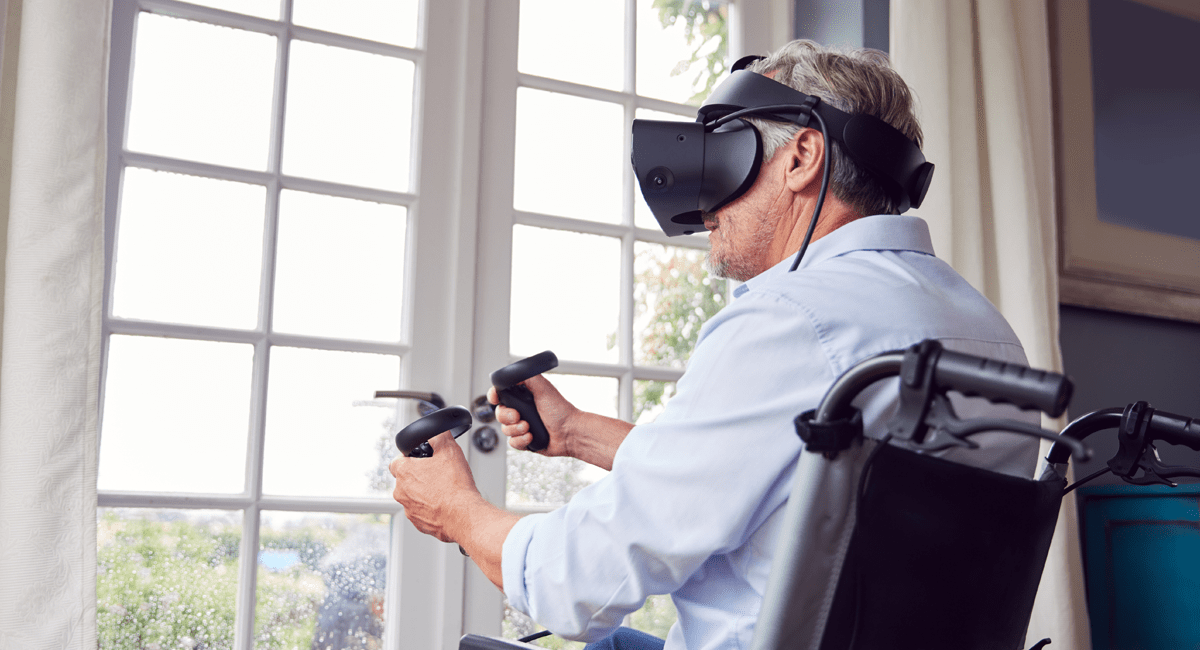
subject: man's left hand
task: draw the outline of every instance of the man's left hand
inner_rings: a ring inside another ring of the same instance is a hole
[[[444,542],[461,541],[470,501],[481,498],[464,454],[451,435],[445,432],[428,441],[434,452],[429,458],[396,457],[389,466],[390,472],[397,479],[393,497],[404,506],[405,515],[419,531],[433,536]]]

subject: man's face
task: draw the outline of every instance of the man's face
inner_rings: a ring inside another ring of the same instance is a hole
[[[770,268],[769,252],[783,212],[774,171],[774,159],[763,163],[758,177],[753,186],[744,194],[714,213],[703,213],[704,224],[709,230],[710,249],[707,258],[707,268],[713,275],[744,282]]]

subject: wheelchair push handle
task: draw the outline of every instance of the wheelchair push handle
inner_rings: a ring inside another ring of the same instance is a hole
[[[852,400],[865,388],[876,381],[898,375],[905,386],[917,388],[926,383],[932,392],[958,391],[969,396],[979,396],[995,403],[1009,403],[1023,409],[1037,409],[1056,417],[1064,411],[1073,391],[1073,385],[1069,378],[1060,374],[943,349],[937,341],[926,340],[905,350],[887,352],[865,360],[842,375],[827,392],[816,412],[816,422],[828,422],[844,416]]]
[[[1149,427],[1154,434],[1154,438],[1171,444],[1185,446],[1196,451],[1200,451],[1200,419],[1192,418],[1156,410],[1150,418]]]
[[[519,412],[523,420],[527,422],[533,439],[527,447],[528,451],[541,451],[549,445],[550,436],[537,410],[532,392],[523,385],[524,381],[548,371],[558,366],[558,359],[552,351],[546,351],[520,360],[491,373],[491,380],[497,391],[500,403]]]
[[[1185,446],[1200,452],[1200,419],[1175,414],[1155,409],[1146,404],[1135,410],[1139,403],[1133,403],[1123,408],[1117,407],[1102,409],[1084,415],[1071,422],[1062,431],[1062,436],[1080,441],[1092,434],[1103,430],[1127,427],[1141,431],[1141,436],[1148,442],[1160,441]],[[1051,464],[1066,462],[1068,451],[1064,446],[1057,444],[1050,449],[1046,459]],[[1141,425],[1126,423],[1127,419],[1141,412]]]
[[[957,352],[943,350],[935,360],[934,381],[941,388],[958,391],[969,396],[979,396],[996,403],[1010,403],[1024,410],[1037,409],[1053,417],[1058,417],[1065,411],[1073,390],[1073,384],[1065,375]]]
[[[834,454],[861,434],[861,422],[852,403],[860,392],[876,381],[900,375],[900,408],[887,427],[888,436],[899,444],[915,449],[935,451],[952,446],[976,447],[968,437],[988,430],[1002,430],[1063,443],[1077,460],[1089,457],[1091,452],[1076,440],[1070,440],[1034,425],[1006,418],[975,418],[969,421],[958,420],[945,394],[950,391],[980,397],[995,403],[1008,403],[1023,409],[1038,409],[1056,417],[1064,411],[1072,393],[1072,384],[1069,378],[1057,373],[1036,370],[1029,367],[947,350],[936,340],[925,340],[905,350],[887,352],[859,363],[836,380],[816,410],[801,414],[796,421],[797,432],[810,450]]]

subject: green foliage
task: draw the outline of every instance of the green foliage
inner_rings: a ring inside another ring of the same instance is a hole
[[[649,248],[639,254],[640,271],[635,276],[635,319],[648,323],[640,333],[639,363],[672,367],[683,367],[696,343],[703,324],[725,305],[725,283],[710,277],[704,267],[704,255],[697,250]],[[645,413],[659,409],[673,391],[673,384],[645,381],[635,383],[634,410],[633,416],[636,423]]]
[[[238,559],[235,539],[241,536],[229,530],[219,530],[217,535],[212,535],[186,521],[155,521],[140,519],[120,519],[112,512],[103,515],[99,529],[97,593],[97,621],[100,648],[139,650],[146,648],[233,648]]]
[[[231,649],[234,642],[239,555],[241,540],[240,526],[219,515],[207,520],[193,512],[188,517],[177,511],[108,511],[99,516],[98,530],[97,620],[99,648],[124,650]],[[295,551],[298,562],[279,572],[258,566],[254,632],[256,649],[311,648],[319,609],[329,591],[320,566],[322,559],[347,536],[343,527],[304,525],[282,530],[264,527],[261,540],[263,550]],[[363,523],[384,521],[387,515],[361,515]]]
[[[689,59],[678,62],[671,75],[682,75],[697,63],[701,64],[692,81],[692,86],[699,89],[687,102],[697,106],[708,96],[717,81],[726,70],[728,53],[728,3],[712,0],[654,0],[652,6],[657,10],[661,24],[665,28],[682,21],[688,45],[693,48]]]
[[[713,279],[706,273],[702,252],[671,249],[667,255],[655,254],[649,249],[640,256],[645,267],[635,277],[635,309],[639,318],[648,313],[650,322],[642,335],[641,354],[644,362],[654,365],[679,367],[685,364],[698,338],[702,325],[725,305],[724,283]]]
[[[677,611],[669,595],[657,595],[649,597],[643,607],[629,616],[628,626],[664,639],[677,618]]]

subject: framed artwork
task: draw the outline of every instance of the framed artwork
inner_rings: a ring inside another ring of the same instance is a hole
[[[1060,299],[1062,303],[1200,323],[1200,67],[1200,4],[1193,0],[1049,0],[1054,80],[1060,262]]]

